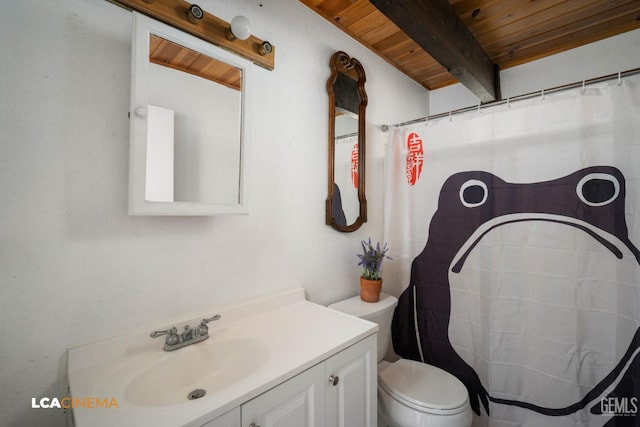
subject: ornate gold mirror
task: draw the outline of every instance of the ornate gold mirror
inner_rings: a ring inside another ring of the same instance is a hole
[[[365,194],[365,128],[366,124],[365,113],[367,102],[367,97],[364,86],[366,79],[364,69],[358,60],[350,57],[345,52],[339,51],[332,55],[330,63],[331,74],[327,82],[327,89],[329,97],[328,175],[328,196],[326,200],[326,224],[341,232],[351,232],[357,230],[367,219],[367,204]]]

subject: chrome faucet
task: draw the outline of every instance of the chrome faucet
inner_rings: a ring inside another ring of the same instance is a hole
[[[213,317],[206,319],[202,319],[201,324],[193,328],[186,324],[182,333],[178,334],[176,326],[166,330],[155,331],[150,334],[151,338],[156,338],[160,336],[166,335],[164,347],[164,351],[171,351],[203,341],[209,338],[207,323],[220,319],[221,315],[214,315]]]

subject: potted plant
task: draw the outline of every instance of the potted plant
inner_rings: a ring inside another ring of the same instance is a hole
[[[360,293],[362,301],[371,302],[375,302],[379,301],[382,282],[382,278],[380,277],[382,262],[384,258],[393,259],[386,255],[389,249],[386,243],[381,249],[379,241],[374,248],[370,237],[368,241],[361,241],[362,249],[362,253],[357,255],[360,261],[357,265],[362,266],[363,270],[360,280]]]

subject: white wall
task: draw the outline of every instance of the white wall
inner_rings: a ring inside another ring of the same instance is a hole
[[[382,238],[382,201],[383,147],[386,137],[378,126],[426,114],[427,92],[296,1],[202,0],[198,5],[228,21],[238,13],[246,16],[253,22],[254,34],[275,44],[277,51],[275,72],[253,66],[247,95],[250,216],[221,217],[127,217],[130,51],[131,13],[104,0],[23,0],[3,3],[0,30],[0,228],[0,425],[64,426],[63,411],[30,408],[31,398],[65,396],[66,348],[132,330],[151,330],[161,319],[184,318],[228,301],[304,286],[310,300],[324,304],[358,293],[357,253],[361,238]],[[340,234],[324,224],[327,166],[327,95],[325,89],[329,58],[335,50],[344,50],[361,61],[367,74],[368,110],[367,194],[369,203],[369,221],[356,233]]]
[[[640,67],[640,30],[635,30],[626,33],[522,65],[500,71],[502,99],[515,96],[611,74]],[[429,114],[433,115],[479,104],[478,99],[460,83],[430,92]]]

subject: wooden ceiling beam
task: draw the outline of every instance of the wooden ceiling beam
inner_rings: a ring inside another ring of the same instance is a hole
[[[400,28],[431,56],[449,71],[452,75],[472,92],[482,102],[491,102],[499,99],[499,73],[496,67],[470,31],[457,16],[454,10],[447,0],[369,0],[372,4]]]

